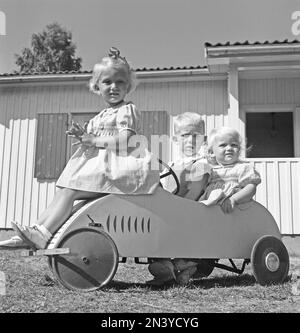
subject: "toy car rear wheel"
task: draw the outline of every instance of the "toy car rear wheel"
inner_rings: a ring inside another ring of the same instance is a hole
[[[273,236],[263,236],[256,241],[252,249],[251,256],[251,262],[253,273],[256,279],[259,284],[264,285],[275,283],[282,283],[286,279],[289,269],[289,257],[288,252],[286,248],[281,240]]]
[[[110,236],[101,230],[86,227],[77,229],[66,234],[59,243],[58,247],[70,248],[70,254],[53,256],[52,262],[51,266],[55,276],[63,286],[71,290],[84,291],[90,291],[98,289],[109,283],[113,278],[118,267],[119,257],[117,248],[114,242]]]

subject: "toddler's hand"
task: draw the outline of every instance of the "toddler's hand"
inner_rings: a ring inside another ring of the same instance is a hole
[[[91,147],[96,146],[96,137],[94,135],[85,133],[80,137],[80,140],[83,146],[84,145],[88,147]]]
[[[65,132],[67,133],[67,134],[78,139],[83,135],[86,133],[86,128],[83,127],[79,124],[72,121],[72,124],[69,130]]]
[[[236,205],[236,204],[235,200],[231,197],[227,198],[226,198],[221,205],[222,210],[225,214],[227,213],[231,213],[234,209]]]

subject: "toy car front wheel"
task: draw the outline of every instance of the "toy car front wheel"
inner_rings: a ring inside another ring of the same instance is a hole
[[[69,248],[71,254],[54,256],[52,260],[52,269],[56,277],[62,285],[71,290],[84,291],[92,291],[104,286],[111,281],[115,274],[118,265],[119,257],[116,245],[110,236],[101,230],[87,227],[77,229],[66,234],[59,243],[57,247]]]
[[[289,257],[288,252],[282,241],[277,238],[273,236],[263,236],[256,241],[252,249],[251,256],[251,263],[254,275],[256,279],[259,284],[264,285],[275,283],[282,283],[286,279],[289,269]]]

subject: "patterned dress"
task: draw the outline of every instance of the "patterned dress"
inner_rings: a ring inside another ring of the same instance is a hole
[[[159,170],[151,170],[152,155],[145,147],[144,151],[140,149],[138,154],[134,153],[134,148],[125,150],[119,149],[110,150],[97,147],[92,147],[80,146],[70,159],[58,180],[56,186],[63,187],[84,191],[124,194],[150,194],[154,192],[159,183]],[[89,121],[87,132],[98,136],[113,136],[124,130],[129,130],[138,135],[140,128],[140,113],[134,104],[124,102],[114,107],[105,109]]]
[[[255,170],[253,165],[247,162],[238,161],[237,163],[230,165],[221,166],[223,165],[213,166],[209,180],[208,185],[203,195],[201,196],[200,200],[205,200],[209,199],[213,192],[222,190],[223,198],[226,198],[230,196],[246,186],[248,184],[253,184],[258,185],[261,181],[259,173]]]

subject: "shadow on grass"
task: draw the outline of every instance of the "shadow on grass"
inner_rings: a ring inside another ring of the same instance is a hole
[[[209,289],[218,287],[222,288],[241,286],[251,286],[257,283],[254,276],[247,274],[243,274],[238,276],[226,276],[207,278],[191,280],[187,288],[192,288],[197,287],[205,289]],[[156,290],[161,289],[167,289],[177,287],[182,287],[175,283],[169,283],[162,286],[151,286],[145,283],[134,283],[115,280],[108,283],[110,284],[104,287],[106,289],[114,289],[120,291],[128,289],[137,288],[143,288]]]

